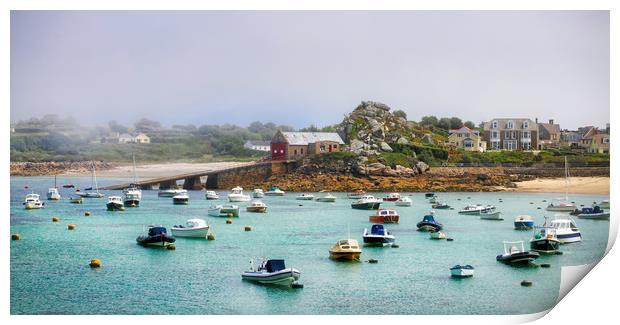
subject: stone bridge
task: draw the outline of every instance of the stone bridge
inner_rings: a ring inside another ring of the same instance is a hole
[[[294,169],[296,165],[296,161],[270,161],[218,170],[213,170],[189,173],[163,177],[140,181],[136,182],[137,185],[146,190],[150,190],[154,187],[161,189],[177,188],[177,181],[183,181],[183,188],[187,190],[199,190],[203,188],[213,189],[231,188],[242,182],[240,180],[255,179],[263,181],[268,179],[271,175],[288,173]],[[119,190],[129,187],[131,183],[124,183],[105,187],[100,189],[107,190]]]

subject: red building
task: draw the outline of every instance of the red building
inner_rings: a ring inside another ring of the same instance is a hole
[[[330,152],[340,151],[341,147],[344,143],[341,137],[336,132],[286,132],[278,131],[271,141],[271,150],[272,160],[296,160],[312,154],[318,154]]]

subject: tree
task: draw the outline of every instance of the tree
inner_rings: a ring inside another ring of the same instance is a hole
[[[115,132],[122,133],[126,133],[130,130],[128,128],[124,126],[119,124],[117,121],[113,120],[110,120],[108,124],[110,131]]]
[[[463,123],[461,119],[456,117],[452,117],[451,119],[450,117],[450,128],[453,129],[458,129],[462,127],[463,125]]]
[[[471,121],[467,121],[464,123],[464,127],[465,126],[471,129],[475,129],[476,128],[475,124]]]
[[[160,130],[161,129],[161,125],[159,122],[147,119],[148,118],[143,118],[134,124],[135,129],[140,132],[155,132]]]
[[[406,112],[405,112],[402,110],[395,110],[393,113],[394,116],[403,118],[403,119],[407,120],[407,116]]]
[[[437,117],[433,116],[423,116],[421,120],[420,125],[425,126],[435,126],[438,124],[438,120]]]
[[[436,126],[444,130],[449,130],[451,127],[451,119],[449,118],[445,118],[446,117],[439,119],[439,120]]]

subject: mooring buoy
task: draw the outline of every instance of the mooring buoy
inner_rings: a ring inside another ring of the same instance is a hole
[[[166,248],[168,250],[175,250],[176,248],[177,247],[173,244],[169,245],[167,245]]]
[[[20,234],[16,233],[15,233],[11,235],[11,239],[14,240],[19,240],[21,239]]]
[[[376,259],[370,259],[369,258],[368,263],[373,264],[377,264],[378,262],[378,260]]]
[[[244,228],[245,231],[251,231],[252,229],[253,228],[249,225],[246,225]]]
[[[89,211],[87,211],[83,214],[86,216],[91,216],[91,212]]]
[[[232,219],[227,219],[226,222],[226,224],[232,224]]]
[[[57,222],[61,220],[60,219],[59,217],[53,217],[52,220],[53,222]]]
[[[74,230],[76,227],[76,225],[74,224],[70,224],[67,226],[68,230]]]
[[[98,259],[91,259],[90,263],[89,264],[90,267],[93,268],[97,268],[101,267],[102,264],[100,260]]]
[[[529,287],[532,286],[533,283],[532,282],[527,280],[523,280],[521,283],[521,286]]]

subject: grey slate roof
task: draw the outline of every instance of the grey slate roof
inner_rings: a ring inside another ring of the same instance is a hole
[[[307,145],[310,143],[314,143],[322,141],[331,141],[336,142],[340,144],[344,144],[344,142],[338,134],[334,132],[282,132],[282,133],[289,145]]]

